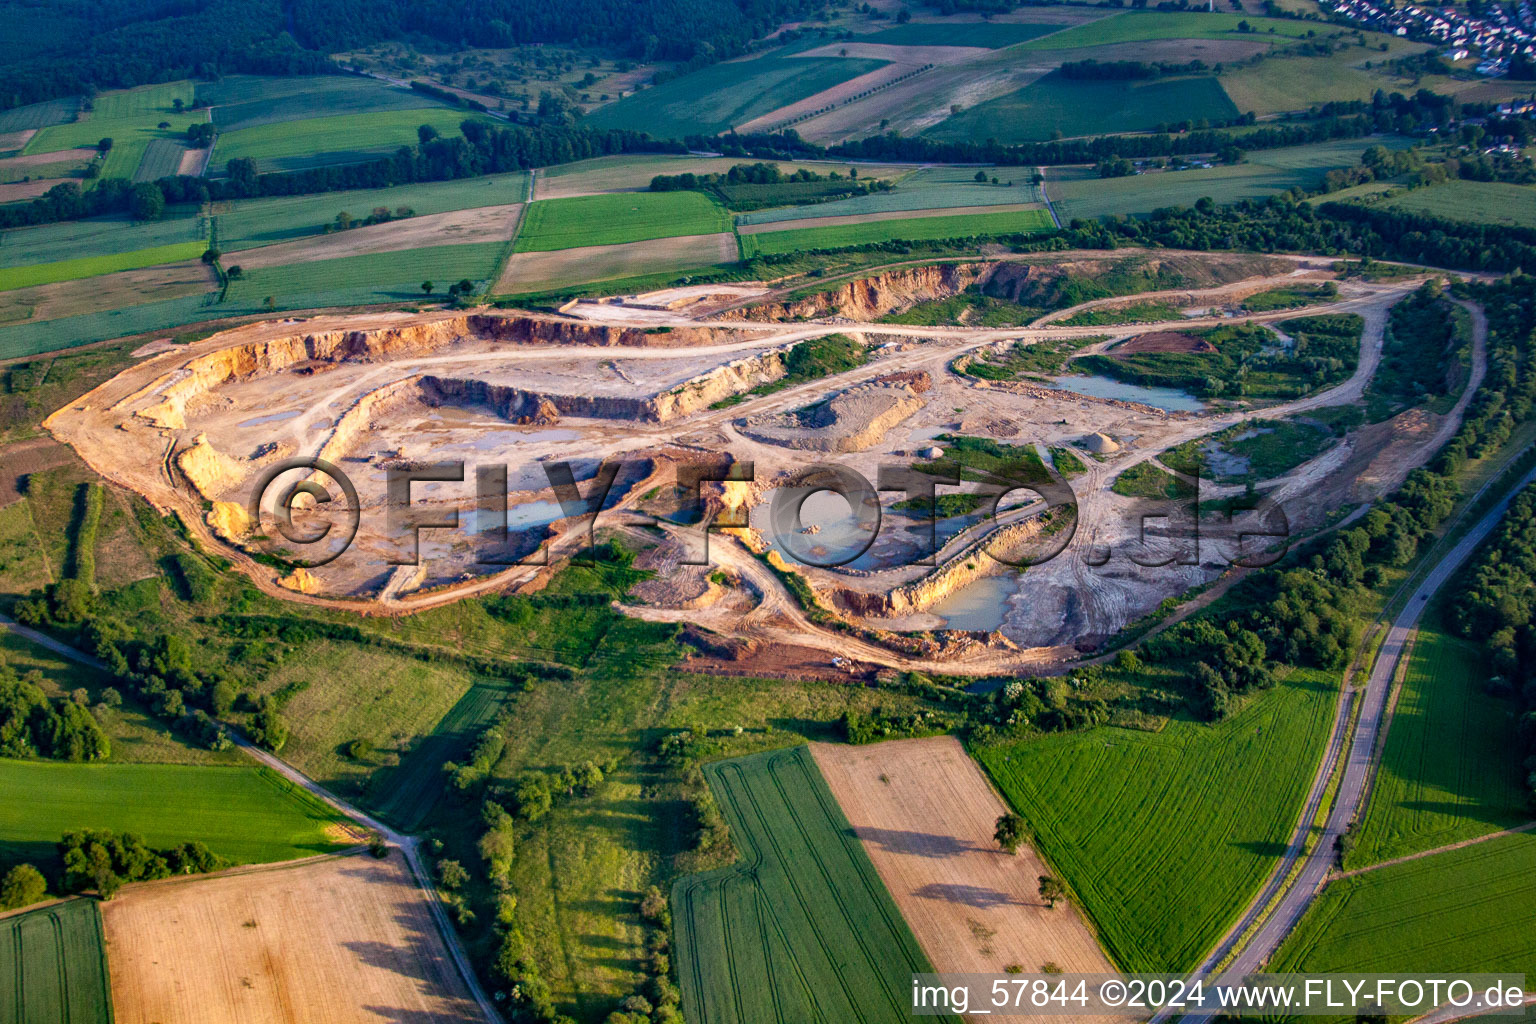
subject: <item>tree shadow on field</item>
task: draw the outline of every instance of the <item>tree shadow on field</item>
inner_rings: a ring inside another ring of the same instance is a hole
[[[931,883],[914,891],[913,895],[921,898],[962,905],[982,909],[1010,906],[1025,906],[1038,905],[1009,894],[979,886],[950,883]]]
[[[377,1016],[379,1020],[388,1024],[445,1024],[446,1020],[457,1019],[439,1012],[372,1005],[367,1005],[362,1008]]]
[[[949,835],[870,827],[853,827],[848,833],[859,839],[894,853],[933,858],[943,858],[957,856],[963,853],[984,848]]]

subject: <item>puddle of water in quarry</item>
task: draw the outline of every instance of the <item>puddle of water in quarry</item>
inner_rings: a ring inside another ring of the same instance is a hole
[[[1019,576],[1014,572],[982,577],[961,588],[929,608],[930,613],[944,619],[947,628],[961,630],[997,630],[1003,625],[1008,609],[1008,601],[1017,591]]]
[[[236,426],[244,428],[285,421],[301,415],[302,408],[262,415],[239,422]]]
[[[1091,375],[1071,375],[1046,379],[1045,386],[1058,390],[1074,392],[1091,397],[1136,402],[1169,411],[1199,412],[1205,405],[1198,399],[1184,392],[1169,388],[1144,386],[1123,382],[1107,377]]]

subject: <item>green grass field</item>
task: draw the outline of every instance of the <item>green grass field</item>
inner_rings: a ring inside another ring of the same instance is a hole
[[[381,206],[393,210],[405,205],[421,216],[486,206],[494,206],[526,201],[529,177],[525,172],[518,172],[467,179],[403,185],[390,188],[244,200],[216,205],[219,248],[228,252],[320,234],[343,210],[358,218]]]
[[[1055,24],[968,22],[947,20],[939,22],[913,22],[854,37],[853,42],[908,46],[960,46],[996,49],[1015,45],[1058,30],[1061,26]]]
[[[418,142],[418,126],[430,123],[444,138],[458,135],[460,123],[468,117],[481,117],[462,110],[434,107],[430,109],[387,110],[266,123],[218,136],[209,169],[222,172],[229,159],[254,158],[260,171],[282,171],[366,160]]]
[[[1070,49],[1162,39],[1186,39],[1263,38],[1273,31],[1274,35],[1299,38],[1316,27],[1305,22],[1208,12],[1147,12],[1129,11],[1071,28],[1053,35],[1022,44],[1022,50]],[[1254,30],[1253,34],[1238,33],[1238,23],[1246,19]],[[1170,112],[1170,117],[1177,117],[1176,112]]]
[[[41,128],[64,123],[74,116],[79,102],[75,97],[67,97],[8,109],[0,112],[0,134]]]
[[[1091,168],[1048,168],[1046,190],[1064,224],[1074,218],[1092,219],[1108,215],[1145,215],[1160,207],[1191,206],[1205,195],[1222,204],[1250,198],[1261,198],[1298,186],[1314,188],[1331,169],[1357,166],[1362,152],[1372,144],[1404,149],[1409,140],[1392,137],[1366,140],[1347,140],[1250,153],[1240,165],[1161,172],[1101,180]]]
[[[402,756],[398,765],[377,779],[366,795],[367,803],[387,820],[404,829],[414,830],[434,808],[446,790],[447,779],[442,767],[445,762],[462,758],[480,732],[490,724],[508,693],[506,686],[476,682],[462,696],[430,730]]]
[[[1229,120],[1239,113],[1215,77],[1180,78],[1145,81],[1076,81],[1054,72],[1017,91],[970,108],[939,123],[923,134],[944,141],[968,141],[990,137],[1005,145],[1047,140],[1059,133],[1067,137],[1144,130],[1175,120]]]
[[[1415,973],[1514,972],[1536,975],[1536,948],[1529,939],[1536,927],[1536,897],[1530,883],[1536,875],[1536,836],[1526,832],[1331,882],[1272,960],[1270,971]]]
[[[1040,851],[1076,893],[1113,962],[1127,971],[1183,970],[1193,966],[1232,921],[1280,856],[1292,831],[1325,743],[1334,706],[1335,681],[1298,671],[1273,691],[1260,695],[1234,715],[1212,726],[1176,718],[1157,734],[1109,727],[978,749],[976,756],[1009,801],[1027,820]]]
[[[470,690],[473,680],[464,668],[451,664],[433,665],[403,654],[339,642],[320,641],[307,648],[303,659],[287,661],[262,681],[262,692],[272,692],[292,683],[308,684],[284,706],[293,728],[283,757],[329,788],[350,797],[362,794],[368,774],[400,757],[411,758],[422,741]],[[359,761],[347,756],[342,749],[354,740],[367,741],[373,752]],[[432,766],[439,776],[442,762],[459,755],[456,749]]]
[[[425,279],[435,282],[434,296],[445,295],[449,286],[464,278],[481,285],[491,279],[507,246],[501,242],[487,242],[370,254],[250,270],[230,287],[226,302],[210,308],[209,316],[226,316],[262,311],[267,297],[273,297],[275,308],[295,309],[337,305],[355,305],[422,300],[425,296],[420,286]]]
[[[517,252],[545,251],[673,237],[711,234],[730,230],[730,216],[715,202],[698,192],[666,192],[584,196],[535,202],[528,207],[514,247]]]
[[[103,217],[13,229],[0,234],[0,268],[14,268],[107,256],[207,239],[207,226],[202,218],[180,210],[159,221],[137,223],[124,216]]]
[[[758,253],[781,253],[812,249],[827,249],[893,240],[949,239],[1002,234],[1026,234],[1051,230],[1053,226],[1049,214],[1043,208],[996,214],[974,214],[874,221],[865,223],[775,231],[743,236],[743,255],[748,256]]]
[[[829,57],[807,58],[771,55],[749,60],[718,63],[658,86],[651,87],[592,112],[583,123],[595,128],[623,128],[647,132],[658,138],[680,138],[688,135],[722,132],[885,65],[886,61]]]
[[[42,321],[31,321],[0,328],[0,360],[57,351],[98,341],[150,331],[156,331],[230,314],[211,304],[211,298],[202,294],[121,308],[107,312],[91,313]]]
[[[337,75],[282,78],[240,75],[224,77],[214,82],[198,83],[196,93],[198,102],[212,106],[211,119],[221,134],[268,124],[357,113],[430,108],[443,109],[445,105],[421,93],[393,86],[373,78]]]
[[[1494,224],[1512,227],[1536,228],[1536,186],[1462,180],[1410,190],[1384,203],[1390,208],[1454,220]]]
[[[57,905],[0,918],[0,1024],[111,1024],[113,1019],[106,950],[100,915],[95,900],[75,899]]]
[[[149,141],[141,160],[133,175],[134,181],[154,181],[162,177],[177,175],[179,171],[181,160],[187,149],[180,140],[172,138],[157,138]]]
[[[66,830],[100,828],[140,833],[151,846],[168,847],[184,841],[202,840],[215,852],[239,863],[266,862],[297,858],[337,848],[339,844],[327,838],[327,827],[340,819],[330,809],[263,768],[147,764],[79,764],[39,761],[0,760],[0,787],[8,796],[0,808],[0,850],[18,860],[44,863],[54,855],[54,845]]]
[[[867,1022],[901,1019],[910,1012],[910,973],[932,970],[804,747],[707,765],[704,773],[728,823],[741,859],[730,867],[682,879],[674,887],[675,954],[686,1016],[699,1024],[786,1024],[814,1019]]]
[[[1007,205],[1042,201],[1040,190],[1029,181],[1033,169],[1016,167],[966,167],[924,167],[899,178],[894,190],[804,206],[762,210],[738,215],[737,223],[748,225],[799,219],[994,205]],[[978,170],[990,179],[984,183],[974,180]],[[991,177],[998,177],[1001,184],[991,185]]]
[[[207,247],[204,242],[180,242],[172,244],[114,254],[81,258],[33,265],[0,269],[0,291],[89,277],[132,269],[182,261],[199,257]]]
[[[1379,33],[1365,33],[1367,48],[1352,46],[1324,56],[1280,56],[1249,66],[1228,69],[1221,77],[1221,84],[1238,110],[1263,115],[1303,109],[1330,101],[1369,100],[1377,90],[1408,92],[1420,85],[1413,77],[1396,77],[1385,68],[1389,60],[1425,51],[1424,44]],[[1421,87],[1436,89],[1426,81]]]
[[[180,81],[100,94],[94,101],[94,109],[76,121],[42,128],[29,142],[22,152],[29,154],[49,152],[80,147],[95,147],[101,138],[113,138],[114,144],[102,168],[101,177],[132,178],[152,140],[179,137],[191,122],[203,119],[203,115],[186,112],[178,114],[173,111],[173,101],[178,98],[190,106],[193,100],[192,82]],[[170,129],[157,128],[161,121],[170,121]]]
[[[1445,845],[1532,820],[1522,769],[1507,753],[1518,748],[1513,704],[1482,691],[1488,673],[1483,652],[1474,644],[1445,633],[1436,613],[1420,630],[1393,715],[1367,813],[1357,831],[1357,844],[1344,865],[1355,868]]]

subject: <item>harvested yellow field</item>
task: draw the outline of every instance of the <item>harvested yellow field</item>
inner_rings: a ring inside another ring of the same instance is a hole
[[[510,259],[494,290],[496,294],[519,294],[570,285],[697,268],[737,260],[738,252],[735,236],[728,231],[713,234],[684,236],[558,250],[515,253]]]
[[[510,240],[523,204],[504,204],[401,219],[233,253],[226,256],[226,263],[241,265],[245,270],[376,253],[392,252],[438,246]]]
[[[1032,849],[1023,846],[1015,856],[1001,851],[993,839],[996,819],[1008,809],[955,737],[940,737],[856,746],[811,744],[818,767],[935,970],[947,973],[1000,973],[1010,968],[1036,974],[1049,964],[1068,972],[1108,972],[1113,970],[1076,908],[1064,900],[1051,910],[1038,895],[1039,877],[1050,872]]]
[[[422,892],[414,883],[398,849],[381,861],[365,855],[316,859],[294,865],[132,886],[102,906],[116,1024],[381,1024],[408,1020],[416,1024],[462,1024],[483,1019],[448,957]]]

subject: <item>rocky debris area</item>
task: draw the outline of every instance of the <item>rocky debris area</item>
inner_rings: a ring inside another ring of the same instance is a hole
[[[890,385],[872,383],[845,391],[822,403],[794,412],[749,417],[739,425],[742,432],[757,440],[799,450],[827,452],[852,452],[865,450],[877,444],[889,430],[919,411],[926,404],[908,384]]]

